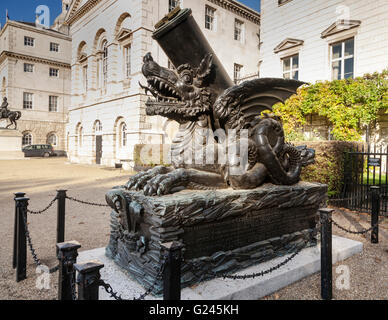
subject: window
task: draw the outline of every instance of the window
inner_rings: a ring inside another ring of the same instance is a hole
[[[81,125],[79,128],[78,137],[78,141],[79,147],[82,147],[83,143],[83,129]]]
[[[234,34],[234,40],[236,40],[242,42],[243,40],[243,30],[244,26],[243,22],[239,21],[240,20],[235,19]]]
[[[299,54],[283,59],[283,78],[287,79],[291,79],[298,80],[299,78]]]
[[[131,46],[129,45],[125,47],[124,48],[125,67],[125,72],[126,78],[129,78],[132,72],[131,69]]]
[[[58,101],[58,97],[56,96],[49,96],[49,112],[57,112]]]
[[[178,0],[169,0],[169,12],[170,12],[176,8],[176,7],[180,5],[180,1]]]
[[[84,92],[86,92],[88,87],[88,66],[86,65],[84,66],[83,67],[83,84]]]
[[[24,38],[24,45],[27,46],[32,46],[33,48],[34,44],[34,38],[26,36]]]
[[[354,38],[331,45],[331,56],[332,76],[332,80],[337,80],[344,79],[353,78],[354,74]]]
[[[32,93],[24,92],[23,95],[23,109],[32,109],[33,105],[33,95]]]
[[[54,68],[50,68],[49,73],[50,77],[58,77],[59,73],[59,69]]]
[[[27,72],[32,73],[34,68],[34,65],[32,64],[24,63],[24,72]]]
[[[216,10],[208,6],[206,6],[205,9],[205,28],[211,30],[215,30],[215,12]]]
[[[47,138],[47,144],[49,144],[54,147],[58,146],[57,145],[57,136],[53,133],[51,134],[49,134]]]
[[[108,50],[107,43],[105,40],[103,47],[103,58],[102,63],[103,81],[103,87],[106,88],[108,75]]]
[[[241,71],[243,67],[243,66],[238,64],[234,64],[234,80],[235,84],[237,84],[239,80],[240,78],[241,80]]]
[[[98,135],[102,134],[103,129],[102,124],[98,119],[95,124],[95,134]]]
[[[122,123],[121,126],[121,147],[126,147],[127,143],[127,127],[125,123]]]
[[[53,52],[59,52],[59,44],[57,43],[50,42],[50,51]]]
[[[24,146],[31,145],[32,143],[32,134],[30,133],[25,133],[24,135],[23,133],[22,141],[22,145]]]

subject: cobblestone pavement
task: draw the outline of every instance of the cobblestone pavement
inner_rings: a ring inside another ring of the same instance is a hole
[[[16,161],[0,161],[0,236],[0,299],[31,299],[48,300],[57,298],[57,274],[51,275],[49,283],[50,289],[39,289],[39,277],[29,252],[27,263],[27,280],[16,283],[15,272],[12,268],[12,254],[14,209],[13,192],[26,192],[31,199],[29,208],[35,211],[43,208],[55,197],[57,189],[68,189],[68,195],[92,202],[104,203],[105,192],[114,186],[127,182],[130,173],[114,169],[92,166],[68,164],[66,158],[52,158],[50,159],[36,159]],[[333,226],[334,234],[360,241],[364,244],[363,253],[338,264],[333,269],[334,299],[388,299],[388,221],[386,217],[380,227],[380,243],[376,245],[370,244],[370,234],[363,236],[347,234]],[[105,246],[109,238],[109,209],[89,206],[67,201],[66,206],[66,240],[78,240],[82,246],[81,250],[87,250]],[[56,220],[56,205],[40,216],[28,216],[30,233],[39,258],[49,267],[55,266],[57,262],[55,254]],[[320,274],[317,273],[264,298],[266,300],[320,300]],[[344,209],[337,209],[333,220],[354,231],[369,227],[370,217],[366,214],[355,213]],[[346,265],[350,271],[350,290],[337,290],[335,284],[338,277],[336,270],[339,265]]]

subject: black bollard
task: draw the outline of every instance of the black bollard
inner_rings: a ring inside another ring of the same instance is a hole
[[[378,224],[379,220],[380,208],[380,187],[376,186],[372,186],[371,188],[372,196],[372,207],[371,222],[371,226],[373,227],[371,235],[371,243],[375,244],[379,243],[379,236],[378,238],[379,233],[379,229]]]
[[[15,209],[14,228],[14,233],[13,252],[13,262],[12,264],[14,269],[16,268],[17,254],[17,239],[18,235],[17,233],[18,227],[17,223],[18,217],[17,205],[16,198],[21,198],[25,196],[25,193],[21,192],[14,194],[15,205]]]
[[[332,300],[332,223],[331,218],[334,211],[333,209],[319,209],[321,225],[321,296],[323,300]]]
[[[57,190],[57,243],[63,243],[65,240],[65,213],[66,195],[66,191],[68,190]],[[57,255],[58,253],[58,247],[57,249]]]
[[[78,273],[77,281],[78,291],[78,300],[99,300],[99,285],[100,285],[99,281],[101,276],[99,271],[105,266],[101,262],[97,261],[91,261],[86,263],[80,264],[75,264],[74,266]]]
[[[16,281],[19,282],[26,279],[26,265],[27,253],[26,232],[26,228],[25,224],[27,221],[27,210],[29,198],[22,197],[15,199],[16,203],[17,217],[17,238],[16,269]]]
[[[182,253],[181,251],[183,247],[181,243],[173,241],[175,242],[165,243],[161,245],[164,250],[167,251],[167,258],[166,265],[164,271],[163,278],[164,282],[163,297],[164,300],[171,300],[176,301],[181,299],[181,267]]]
[[[71,242],[59,243],[56,246],[58,250],[59,270],[58,295],[58,300],[73,300],[73,289],[75,290],[75,273],[74,265],[76,261],[78,254],[77,250],[82,247],[78,242],[74,241],[69,241]]]

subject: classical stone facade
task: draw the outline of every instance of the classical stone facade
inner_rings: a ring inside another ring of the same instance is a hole
[[[141,72],[144,55],[148,52],[162,65],[167,67],[169,62],[162,50],[152,38],[154,26],[171,8],[177,5],[179,1],[163,0],[148,1],[144,0],[74,0],[71,5],[66,19],[72,38],[72,98],[67,129],[69,149],[68,155],[71,162],[106,165],[111,166],[121,162],[126,169],[133,165],[135,144],[159,144],[169,143],[176,129],[177,124],[158,117],[147,117],[145,111],[145,102],[147,98],[138,83],[145,82]],[[259,56],[258,49],[260,14],[234,0],[185,0],[180,3],[181,7],[191,8],[194,16],[214,50],[224,65],[231,77],[239,81],[245,78],[257,77]]]
[[[388,1],[358,1],[342,0],[320,1],[298,0],[261,0],[260,67],[260,76],[265,77],[289,77],[296,78],[302,81],[313,83],[319,80],[328,80],[362,76],[367,73],[380,72],[388,67]],[[325,119],[317,116],[308,117],[306,129],[309,137],[320,137],[326,139],[330,138],[328,123]],[[379,118],[376,130],[371,131],[371,141],[387,143],[388,139],[388,118],[382,114]]]
[[[22,117],[18,122],[18,129],[23,135],[23,144],[42,144],[51,143],[56,150],[66,150],[65,137],[65,128],[67,120],[68,106],[70,102],[70,88],[71,70],[70,66],[71,48],[71,37],[54,29],[47,29],[37,22],[31,23],[8,20],[0,33],[0,65],[1,95],[8,98],[9,108],[13,111],[22,111]]]

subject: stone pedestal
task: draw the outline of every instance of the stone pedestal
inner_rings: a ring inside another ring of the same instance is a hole
[[[309,246],[314,246],[316,242],[314,231],[317,220],[317,210],[326,199],[327,185],[300,182],[293,186],[278,186],[267,184],[253,190],[185,191],[161,197],[147,197],[141,192],[134,192],[119,188],[111,190],[107,195],[108,204],[116,203],[122,209],[111,212],[111,233],[110,242],[106,250],[107,256],[129,272],[131,276],[146,287],[153,283],[161,265],[161,243],[175,241],[179,241],[184,245],[181,283],[184,288],[210,278],[211,272],[224,273],[233,272],[294,252],[307,242]],[[160,293],[162,288],[161,282],[155,286],[155,293]]]
[[[0,160],[9,160],[24,159],[24,154],[22,151],[22,135],[19,131],[10,129],[6,129],[0,128]]]

